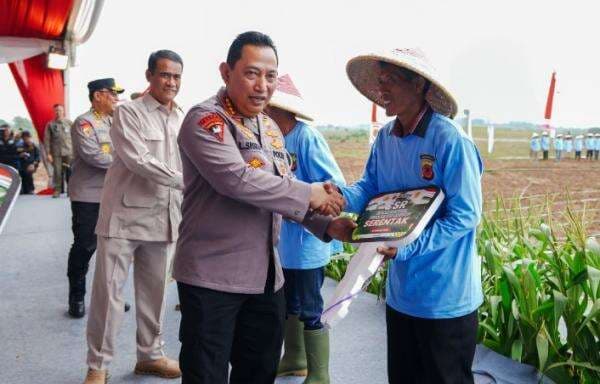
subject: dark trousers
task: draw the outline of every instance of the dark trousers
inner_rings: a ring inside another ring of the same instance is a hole
[[[79,202],[71,201],[72,217],[72,228],[74,240],[69,253],[67,274],[70,284],[70,288],[69,297],[78,300],[82,300],[85,295],[86,290],[85,285],[85,279],[89,265],[89,261],[96,249],[97,239],[95,232],[95,228],[98,218],[100,203]]]
[[[592,160],[593,159],[593,155],[594,151],[592,150],[587,150],[586,153],[586,159]]]
[[[477,311],[462,317],[447,319],[426,319],[409,316],[396,311],[387,305],[386,311],[388,354],[388,377],[391,384],[414,384],[474,383],[471,369],[475,351],[478,322],[477,317]]]
[[[323,299],[321,294],[321,290],[324,280],[324,267],[303,270],[301,269],[283,269],[285,280],[284,288],[286,303],[286,311],[288,315],[298,315],[299,319],[303,322],[305,330],[314,330],[323,328],[321,321],[321,316],[323,309]]]
[[[581,158],[581,151],[575,151],[575,159],[576,159],[580,160]]]
[[[25,170],[19,170],[19,173],[21,177],[22,181],[21,194],[32,194],[34,191],[34,186],[33,175]]]
[[[229,384],[272,384],[275,379],[283,341],[283,327],[285,315],[285,300],[282,288],[276,292],[267,289],[261,294],[234,294],[178,283],[178,290],[181,309],[180,337],[181,347],[179,362],[182,373],[182,384],[228,384],[228,363],[232,364]]]

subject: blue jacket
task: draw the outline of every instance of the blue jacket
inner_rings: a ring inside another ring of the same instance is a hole
[[[285,136],[285,146],[292,158],[292,169],[297,179],[310,183],[332,180],[336,185],[344,185],[345,183],[342,173],[331,153],[326,141],[319,131],[299,121],[292,131]],[[327,264],[332,254],[341,252],[341,244],[338,240],[327,244],[319,240],[300,224],[283,219],[278,248],[283,269],[311,269],[321,267]]]
[[[413,133],[405,138],[392,134],[393,122],[387,124],[380,132],[372,148],[362,179],[350,186],[341,188],[348,204],[347,210],[358,213],[362,211],[369,200],[380,193],[417,188],[432,185],[440,187],[444,192],[446,197],[439,210],[417,240],[399,250],[389,266],[387,286],[387,304],[397,311],[416,317],[427,318],[452,318],[469,314],[478,308],[483,300],[481,285],[481,272],[480,259],[476,252],[476,228],[480,220],[482,207],[481,180],[483,165],[477,148],[455,122],[439,114],[430,111],[423,118]],[[425,162],[434,159],[432,176]]]

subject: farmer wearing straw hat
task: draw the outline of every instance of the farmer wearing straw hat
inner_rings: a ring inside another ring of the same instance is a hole
[[[537,133],[533,133],[530,142],[530,156],[533,160],[537,160],[539,151],[540,151],[541,147],[540,141],[539,137]]]
[[[557,134],[554,141],[555,155],[555,161],[559,162],[561,160],[562,152],[564,148],[563,135],[561,134]]]
[[[549,135],[547,131],[543,131],[545,132],[542,132],[541,141],[541,147],[543,154],[543,160],[548,160],[549,155],[550,143]]]
[[[589,160],[593,160],[593,157],[595,145],[594,133],[588,132],[586,136],[585,142],[586,154],[586,159]]]
[[[340,251],[340,242],[324,243],[304,229],[300,224],[287,220],[283,220],[278,248],[285,278],[284,291],[286,299],[286,321],[284,333],[284,341],[285,353],[279,364],[278,376],[306,376],[305,384],[324,384],[329,383],[328,365],[329,361],[329,336],[321,321],[323,302],[320,290],[324,281],[325,267],[329,263],[330,255]],[[285,137],[285,147],[291,158],[292,163],[291,168],[296,178],[307,183],[331,181],[338,185],[345,184],[342,173],[321,133],[298,119],[313,121],[312,117],[306,112],[304,101],[289,75],[279,77],[277,87],[269,103],[267,113],[277,124]]]
[[[581,160],[581,153],[583,149],[583,139],[584,139],[583,135],[576,135],[574,141],[575,159],[580,160]]]
[[[456,101],[421,51],[413,49],[396,49],[385,53],[363,55],[350,59],[346,68],[351,82],[365,96],[385,109],[387,115],[397,117],[382,128],[373,146],[362,179],[349,187],[340,187],[350,212],[361,212],[369,201],[378,194],[433,185],[442,189],[447,197],[433,219],[417,240],[400,249],[381,247],[377,250],[390,259],[387,284],[387,303],[388,375],[390,383],[473,383],[471,368],[477,337],[477,309],[483,301],[480,265],[475,246],[476,228],[480,220],[482,207],[481,180],[483,165],[476,146],[452,119],[458,110]]]

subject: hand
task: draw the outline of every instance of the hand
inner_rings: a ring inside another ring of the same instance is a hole
[[[315,210],[320,214],[338,216],[343,209],[344,205],[344,201],[343,197],[339,192],[335,191],[328,187],[326,188],[324,184],[316,183],[312,183],[311,188],[310,207]],[[331,192],[327,192],[328,188]]]
[[[53,162],[53,158],[52,155],[48,154],[47,156],[47,160],[50,164],[51,163]]]
[[[352,241],[352,232],[357,226],[356,222],[349,218],[345,217],[337,217],[330,222],[326,231],[329,236],[337,240],[348,242]]]
[[[380,254],[384,255],[384,259],[383,262],[395,258],[397,253],[397,248],[393,247],[386,247],[382,246],[377,248],[377,252]]]

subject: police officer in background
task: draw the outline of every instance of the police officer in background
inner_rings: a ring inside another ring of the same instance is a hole
[[[116,84],[113,78],[106,78],[92,81],[88,83],[89,98],[92,105],[90,109],[76,119],[71,129],[71,136],[73,151],[72,173],[69,186],[69,196],[71,201],[72,217],[72,226],[74,241],[69,253],[67,273],[69,281],[69,316],[80,319],[85,313],[84,299],[86,290],[86,276],[90,259],[96,249],[96,241],[95,228],[98,217],[101,192],[106,172],[113,159],[113,150],[109,131],[112,124],[112,114],[121,94],[124,90]]]
[[[53,108],[55,115],[55,119],[46,124],[44,136],[44,146],[47,161],[52,164],[54,170],[53,175],[54,192],[53,197],[56,198],[60,196],[61,192],[65,192],[63,189],[63,173],[65,176],[65,182],[68,182],[70,170],[69,167],[72,155],[72,147],[70,131],[72,122],[66,118],[63,104],[55,104]]]
[[[343,206],[339,193],[328,194],[323,185],[306,183],[293,178],[281,131],[271,119],[263,113],[276,87],[278,60],[275,47],[270,37],[258,32],[247,32],[238,36],[230,46],[226,61],[219,66],[225,86],[215,96],[192,108],[183,122],[178,140],[182,157],[185,186],[180,232],[175,259],[173,276],[177,282],[182,316],[180,327],[182,384],[265,384],[274,382],[282,346],[285,311],[282,270],[276,247],[283,215],[307,227],[320,238],[328,240],[337,224],[345,222],[318,215],[313,211],[338,214]],[[231,363],[231,375],[228,381],[229,363]]]

